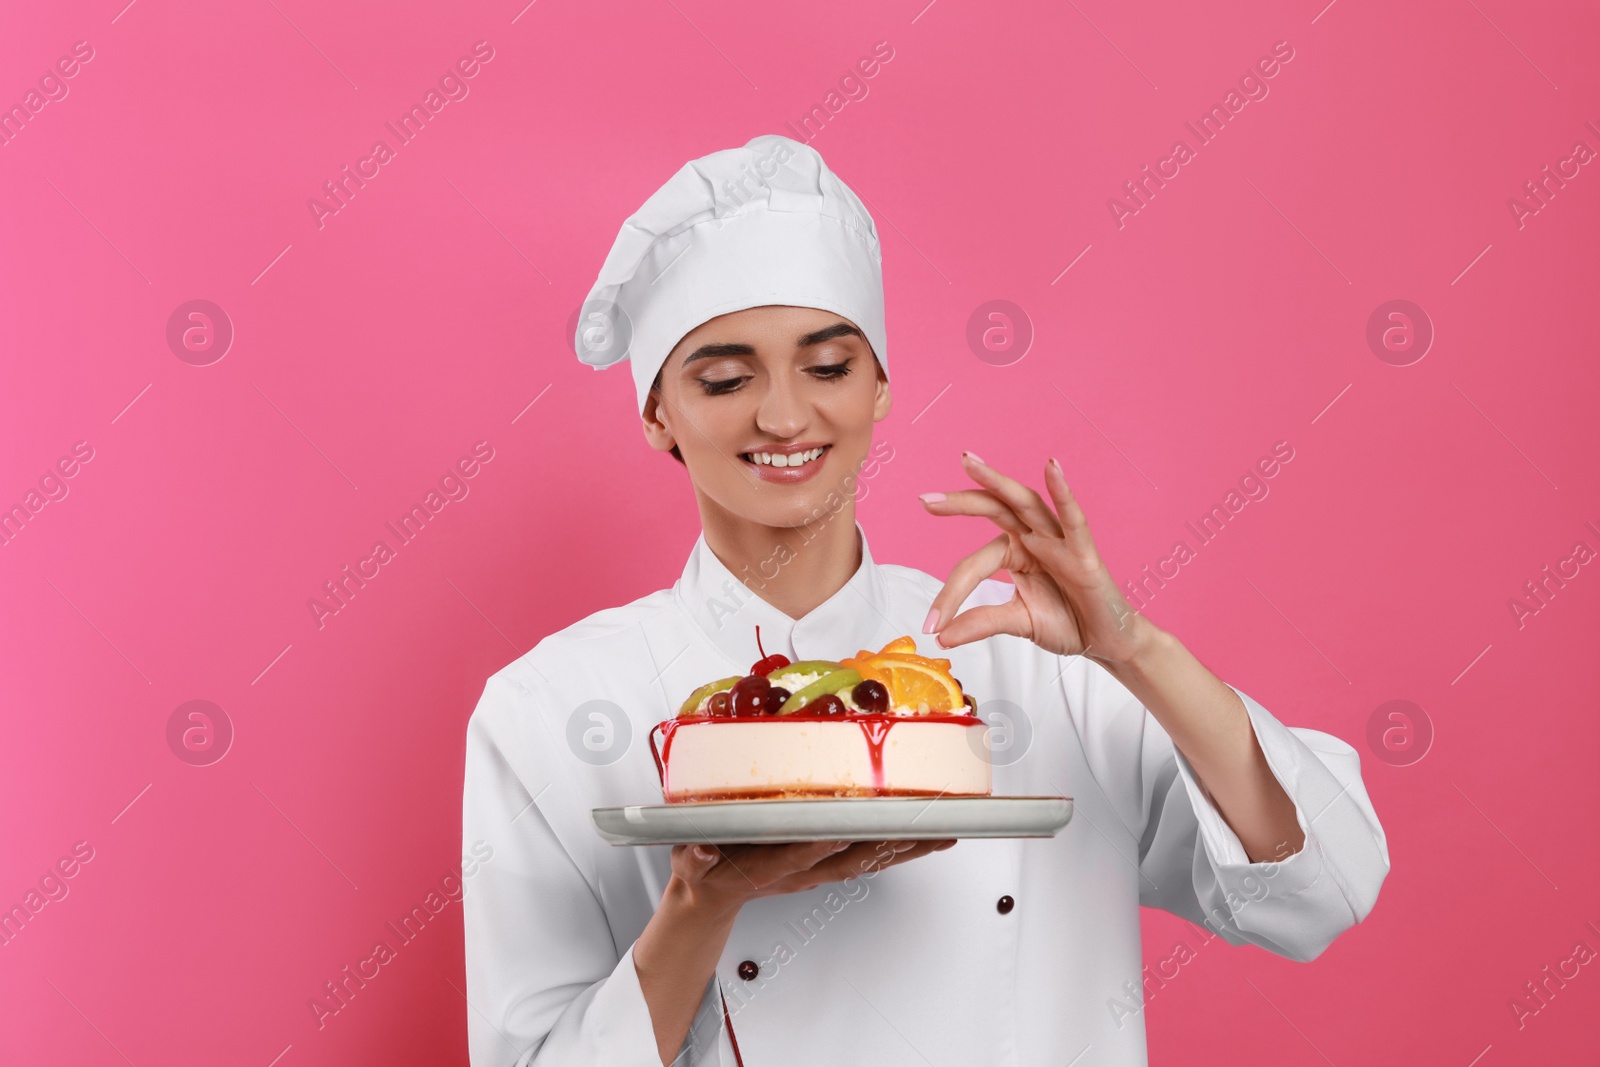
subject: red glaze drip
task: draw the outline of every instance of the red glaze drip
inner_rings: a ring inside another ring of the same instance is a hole
[[[883,764],[883,746],[896,719],[888,716],[881,718],[872,716],[870,721],[862,721],[858,716],[858,722],[866,739],[873,778],[873,788],[882,791],[886,786]]]
[[[670,751],[672,738],[681,721],[676,719],[662,721],[651,732],[649,737],[664,795],[668,794],[667,779],[667,769],[670,759]],[[662,743],[659,753],[656,752],[654,736],[655,729],[662,730]]]

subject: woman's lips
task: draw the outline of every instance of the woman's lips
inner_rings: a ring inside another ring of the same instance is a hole
[[[831,450],[831,445],[827,445],[820,456],[798,467],[776,467],[769,464],[755,463],[741,455],[740,460],[748,467],[753,469],[757,476],[766,481],[781,484],[797,484],[809,480],[818,473]]]

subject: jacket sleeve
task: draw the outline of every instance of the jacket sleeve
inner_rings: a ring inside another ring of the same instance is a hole
[[[1294,961],[1311,961],[1341,933],[1369,915],[1390,866],[1385,834],[1361,779],[1359,755],[1347,742],[1317,730],[1286,727],[1251,697],[1233,687],[1243,702],[1269,767],[1295,805],[1296,820],[1306,839],[1298,853],[1252,863],[1188,762],[1146,708],[1133,701],[1145,718],[1140,749],[1141,805],[1145,815],[1139,842],[1141,903],[1173,913],[1210,928],[1232,944],[1252,943]]]
[[[661,1067],[652,1025],[633,962],[632,944],[617,946],[599,899],[534,800],[548,783],[522,782],[497,737],[509,730],[534,728],[526,692],[498,677],[491,678],[468,726],[463,797],[463,842],[487,842],[493,853],[466,883],[463,897],[469,1051],[471,1067],[525,1067],[599,1063],[621,1067]]]

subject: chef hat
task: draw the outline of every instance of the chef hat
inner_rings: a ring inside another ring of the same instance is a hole
[[[863,204],[810,147],[781,135],[762,135],[742,147],[719,151],[686,163],[624,223],[579,314],[573,343],[579,359],[598,370],[625,359],[631,362],[641,415],[652,383],[673,348],[690,330],[719,315],[763,305],[806,306],[834,312],[860,327],[887,375],[881,255],[875,224]]]

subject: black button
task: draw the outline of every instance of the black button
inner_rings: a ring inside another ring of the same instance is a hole
[[[750,960],[745,960],[738,965],[737,972],[740,978],[746,981],[753,981],[759,974],[759,968],[758,964]]]
[[[1009,895],[1002,895],[997,902],[997,911],[1001,914],[1007,914],[1011,912],[1015,905],[1014,899]]]

